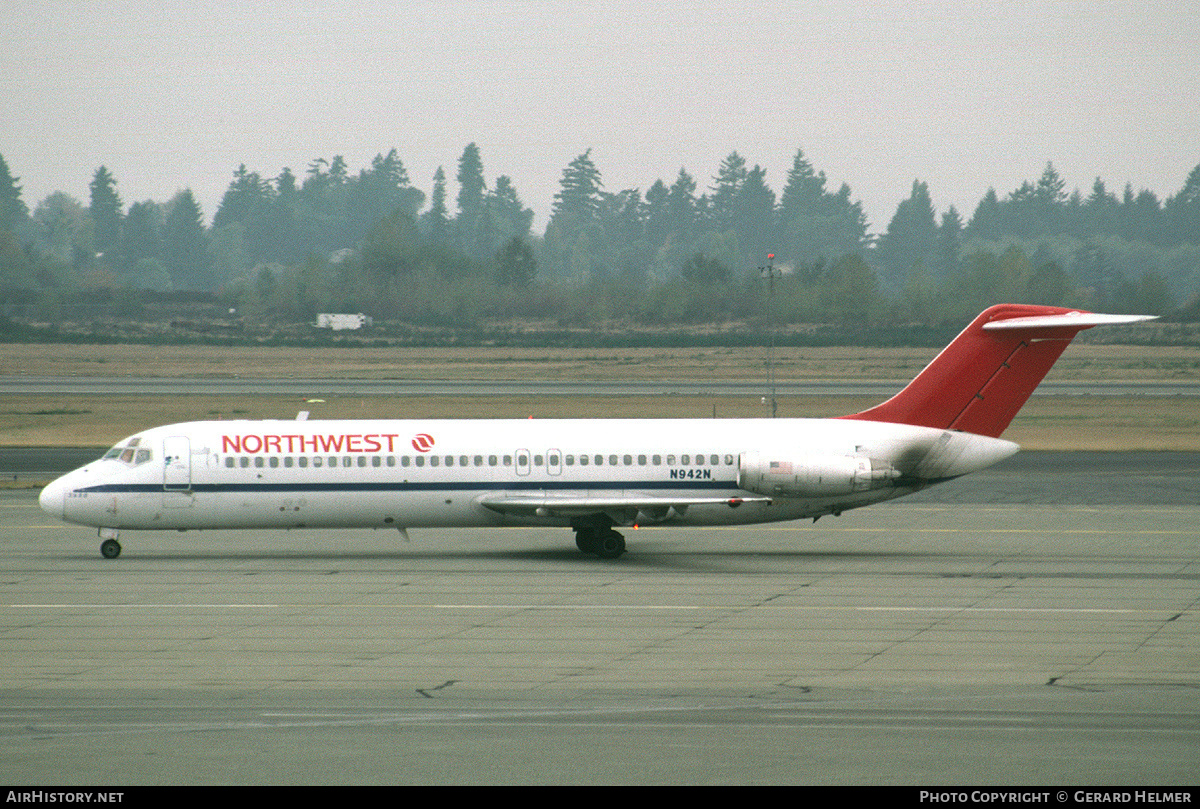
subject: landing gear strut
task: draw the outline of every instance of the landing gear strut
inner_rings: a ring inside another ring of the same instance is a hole
[[[576,528],[576,544],[580,551],[605,559],[615,559],[621,556],[627,550],[624,538],[621,534],[610,527],[602,526],[582,526]]]

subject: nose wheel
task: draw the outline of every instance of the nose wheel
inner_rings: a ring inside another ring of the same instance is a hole
[[[120,543],[115,539],[110,538],[105,540],[101,543],[100,550],[101,554],[104,558],[109,559],[117,558],[120,554],[122,549]]]

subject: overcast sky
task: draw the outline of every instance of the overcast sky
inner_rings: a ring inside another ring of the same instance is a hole
[[[990,2],[651,0],[433,0],[297,0],[274,3],[15,0],[9,3],[0,35],[0,153],[20,180],[30,209],[56,189],[87,202],[90,177],[101,164],[114,173],[123,202],[166,200],[185,186],[196,192],[209,221],[239,162],[269,178],[286,166],[302,177],[313,158],[343,155],[355,173],[376,154],[396,148],[414,184],[428,193],[439,164],[452,181],[464,145],[478,143],[488,182],[506,173],[543,228],[564,166],[589,147],[607,190],[646,189],[659,177],[669,184],[684,166],[704,191],[731,150],[767,169],[767,182],[779,193],[798,147],[836,188],[845,181],[863,203],[875,232],[882,231],[915,179],[926,181],[940,213],[954,204],[967,219],[989,186],[1003,196],[1053,163],[1070,187],[1087,192],[1098,175],[1118,194],[1127,182],[1165,196],[1177,192],[1200,157],[1200,27],[1195,0],[1059,0]]]

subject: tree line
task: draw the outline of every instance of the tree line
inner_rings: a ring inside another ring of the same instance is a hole
[[[239,165],[208,226],[193,192],[185,189],[166,202],[123,203],[114,175],[101,165],[92,176],[87,204],[58,191],[28,209],[19,182],[0,155],[0,303],[53,310],[53,304],[148,292],[213,294],[249,319],[305,322],[319,311],[362,311],[384,321],[467,326],[486,320],[548,320],[566,326],[625,320],[654,325],[752,321],[766,314],[765,290],[772,290],[771,317],[794,323],[941,323],[960,320],[999,300],[1200,317],[1200,164],[1167,199],[1127,185],[1119,195],[1097,177],[1088,193],[1070,192],[1054,167],[1003,196],[990,189],[967,219],[953,207],[937,215],[927,183],[917,180],[885,226],[874,230],[845,182],[835,190],[799,149],[777,195],[763,170],[732,151],[704,185],[685,169],[640,188],[609,191],[589,149],[565,166],[544,233],[532,233],[533,216],[508,175],[488,180],[478,145],[471,143],[456,161],[454,197],[444,168],[436,169],[428,195],[413,183],[394,148],[355,173],[341,156],[314,159],[300,177],[287,168],[271,178]]]

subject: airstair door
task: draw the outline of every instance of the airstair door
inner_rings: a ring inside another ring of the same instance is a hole
[[[163,447],[164,459],[163,486],[164,507],[190,507],[193,501],[192,494],[191,460],[190,439],[185,436],[169,436],[164,439]]]

